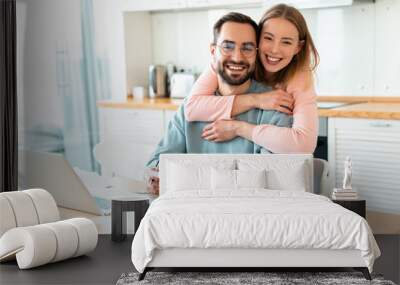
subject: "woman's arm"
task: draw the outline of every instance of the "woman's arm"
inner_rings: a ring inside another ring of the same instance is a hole
[[[281,90],[275,90],[267,93],[268,95],[264,93],[260,94],[249,94],[226,96],[213,96],[218,88],[218,84],[217,75],[210,65],[200,76],[195,83],[192,89],[191,95],[188,99],[185,106],[185,117],[187,121],[207,121],[205,122],[230,119],[235,116],[242,113],[255,108],[266,109],[274,109],[285,113],[292,114],[291,110],[293,106],[293,98],[288,93]]]
[[[196,81],[192,89],[191,94],[186,103],[185,108],[185,117],[187,121],[213,121],[219,119],[229,119],[231,114],[232,104],[233,106],[234,96],[210,96],[214,95],[218,88],[218,84],[217,75],[210,65],[200,76]]]
[[[274,153],[313,153],[317,144],[318,128],[318,119],[317,96],[315,91],[311,72],[301,72],[288,84],[286,92],[292,93],[295,101],[293,113],[293,123],[292,128],[287,128],[270,125],[256,125],[252,131],[251,141],[269,150]]]
[[[203,133],[203,138],[215,141],[225,141],[224,137],[240,136],[249,140],[269,150],[274,153],[313,153],[316,146],[318,130],[318,113],[316,99],[316,94],[312,85],[309,74],[301,74],[288,86],[287,91],[293,95],[295,101],[293,113],[293,124],[292,128],[280,127],[267,124],[255,125],[239,121],[226,121],[214,122],[206,126]],[[230,130],[229,134],[226,129]]]
[[[293,124],[291,128],[278,126],[270,124],[265,124],[257,125],[248,123],[243,121],[231,120],[218,120],[207,125],[203,128],[202,138],[210,141],[219,142],[227,141],[239,136],[249,140],[267,149],[273,153],[313,153],[316,146],[318,125],[318,115],[315,94],[312,90],[307,92],[295,92],[297,102],[293,114]]]
[[[316,101],[316,95],[313,89],[312,90],[294,92],[295,101],[295,105],[293,113],[293,123],[292,128],[279,127],[272,125],[261,125],[253,126],[250,140],[274,153],[313,153],[316,147],[318,131],[318,111]]]

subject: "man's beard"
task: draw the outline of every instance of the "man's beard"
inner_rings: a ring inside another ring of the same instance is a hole
[[[244,83],[251,78],[254,72],[255,66],[251,66],[247,63],[242,61],[240,62],[228,61],[224,61],[222,62],[218,62],[217,71],[218,73],[225,82],[230,85],[240,85]],[[225,72],[226,69],[228,64],[244,65],[247,69],[247,73],[239,77],[234,77]]]

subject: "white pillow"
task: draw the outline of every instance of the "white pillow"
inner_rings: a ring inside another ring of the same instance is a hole
[[[235,165],[235,161],[230,161],[229,163],[221,162],[210,163],[210,165],[198,164],[191,163],[186,161],[182,162],[175,163],[177,162],[169,162],[166,166],[168,167],[167,171],[168,175],[166,185],[167,191],[174,191],[197,190],[211,190],[211,169],[223,169],[224,172],[234,169]]]
[[[285,171],[281,169],[275,169],[269,170],[267,175],[268,179],[268,188],[276,190],[283,190],[302,191],[306,191],[307,187],[306,179],[304,173],[304,166],[299,164],[289,170]]]
[[[236,170],[232,170],[220,169],[212,168],[211,171],[211,189],[213,190],[224,189],[231,190],[235,190],[236,188]]]
[[[238,170],[243,170],[252,171],[262,169],[266,169],[267,177],[267,189],[280,190],[307,191],[310,182],[307,178],[310,170],[308,169],[307,164],[304,160],[297,160],[295,159],[291,160],[273,159],[265,160],[256,158],[254,159],[237,159]]]
[[[267,188],[267,173],[265,169],[261,170],[250,170],[252,171],[244,170],[236,170],[237,180],[237,187],[240,188]]]
[[[217,169],[213,168],[211,171],[211,188],[214,190],[239,190],[242,188],[266,188],[267,184],[266,170],[254,170],[250,171],[244,170],[229,170]]]

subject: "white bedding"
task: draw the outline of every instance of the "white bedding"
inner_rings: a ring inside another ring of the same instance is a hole
[[[271,191],[264,189],[248,189],[239,191],[222,191],[208,195],[203,192],[199,195],[198,191],[173,192],[164,194],[153,202],[142,221],[134,238],[132,246],[132,262],[138,271],[142,272],[148,263],[152,260],[154,249],[177,248],[255,248],[326,249],[359,249],[366,265],[372,273],[373,261],[381,254],[366,220],[354,213],[332,202],[326,197],[305,192],[293,191]]]

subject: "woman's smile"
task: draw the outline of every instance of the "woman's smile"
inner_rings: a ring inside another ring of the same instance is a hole
[[[279,64],[279,62],[283,59],[281,58],[272,56],[266,55],[266,59],[268,63],[268,64],[275,65]]]

